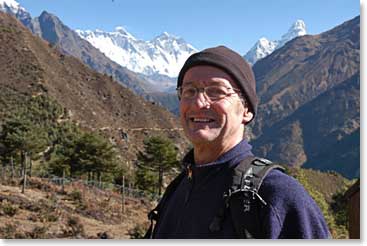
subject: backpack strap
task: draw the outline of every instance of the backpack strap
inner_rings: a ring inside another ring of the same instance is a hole
[[[267,205],[266,201],[258,194],[258,192],[263,181],[267,174],[273,169],[285,170],[282,166],[274,164],[270,161],[259,157],[249,156],[242,161],[234,168],[232,178],[232,183],[228,191],[224,193],[224,205],[216,215],[209,227],[209,231],[216,232],[221,230],[221,225],[224,219],[226,209],[230,209],[231,218],[237,234],[239,238],[261,238],[261,225],[258,217],[259,211],[255,210]],[[256,202],[261,202],[260,206],[255,206]]]
[[[159,219],[159,216],[165,204],[177,188],[180,183],[186,175],[186,171],[184,170],[168,185],[162,197],[155,208],[148,213],[148,219],[150,220],[151,224],[143,238],[148,239],[149,239],[153,238],[154,230],[154,228]],[[153,222],[155,221],[156,223]]]
[[[248,156],[237,165],[233,170],[232,178],[232,182],[230,187],[228,191],[224,193],[223,197],[224,199],[224,203],[222,207],[220,208],[218,212],[209,226],[209,230],[214,233],[219,232],[222,228],[222,223],[225,217],[225,212],[227,208],[228,210],[229,204],[229,199],[232,195],[234,191],[236,191],[243,181],[242,178],[242,173],[246,171],[250,166],[252,162],[255,158],[254,156]]]

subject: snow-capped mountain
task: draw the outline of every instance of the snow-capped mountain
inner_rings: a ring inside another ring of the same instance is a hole
[[[89,31],[75,30],[81,37],[89,42],[112,60],[125,67],[135,72],[141,73],[145,75],[152,75],[159,74],[171,77],[177,77],[180,69],[188,56],[197,51],[193,46],[187,43],[182,39],[165,32],[150,41],[139,40],[129,33],[122,27],[116,27],[114,32],[106,32],[101,30]]]
[[[277,42],[275,41],[270,41],[264,37],[263,37],[259,39],[252,48],[248,51],[244,57],[251,65],[255,64],[257,60],[261,59],[272,53],[275,49],[277,45]]]
[[[244,58],[252,65],[256,63],[256,61],[265,57],[272,53],[275,50],[281,47],[286,43],[296,37],[305,35],[307,34],[306,27],[306,26],[303,20],[298,20],[289,28],[288,32],[283,35],[282,36],[280,40],[277,40],[271,41],[264,37],[260,38],[250,50],[245,54]]]
[[[5,12],[10,12],[14,14],[16,14],[21,7],[20,6],[16,1],[12,0],[0,0],[0,9]]]
[[[27,27],[31,29],[33,29],[32,23],[32,19],[30,14],[24,9],[26,8],[21,7],[19,3],[14,0],[0,0],[0,11],[10,14],[14,16],[19,20]]]
[[[283,35],[282,35],[281,39],[278,44],[277,47],[278,48],[282,47],[285,43],[295,38],[295,37],[302,36],[307,34],[306,27],[306,26],[303,20],[298,20],[289,28],[288,32]]]

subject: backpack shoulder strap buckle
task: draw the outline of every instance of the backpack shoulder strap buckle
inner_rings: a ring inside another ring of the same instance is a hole
[[[231,187],[223,194],[225,208],[229,208],[232,219],[237,235],[241,238],[248,238],[261,237],[259,233],[260,231],[259,221],[253,221],[252,217],[257,217],[258,209],[253,209],[255,204],[255,200],[259,200],[260,204],[267,206],[267,202],[258,193],[263,181],[269,172],[273,169],[277,169],[284,170],[284,168],[266,159],[253,156],[249,156],[239,163],[233,170]],[[215,229],[220,228],[217,224],[219,220],[213,220],[214,225],[216,225]],[[211,231],[216,231],[212,226],[210,226]],[[260,207],[255,206],[256,208],[261,209]]]
[[[148,214],[148,218],[149,220],[153,220],[157,221],[158,219],[158,210],[156,209],[151,210]]]

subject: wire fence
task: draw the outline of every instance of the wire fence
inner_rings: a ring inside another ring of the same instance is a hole
[[[158,201],[161,197],[158,193],[154,193],[139,189],[135,188],[130,184],[128,185],[124,182],[125,178],[123,177],[122,185],[106,182],[92,180],[78,179],[69,177],[65,178],[45,173],[41,176],[33,176],[43,180],[50,183],[60,186],[70,185],[78,183],[78,184],[82,184],[87,187],[92,187],[96,189],[121,193],[124,197],[128,197],[140,199],[147,199],[153,201]],[[0,168],[1,172],[0,176],[2,182],[6,179],[10,178],[8,171],[4,168]],[[22,175],[18,172],[14,172],[13,178],[22,180]]]
[[[107,190],[121,193],[125,195],[126,197],[139,198],[145,198],[151,200],[155,200],[153,201],[159,200],[160,196],[158,193],[153,193],[138,189],[116,184],[91,180],[87,180],[70,178],[64,178],[56,176],[52,176],[48,178],[43,178],[41,179],[46,179],[50,182],[59,186],[66,185],[74,183],[81,183],[85,185],[86,186],[93,187],[102,190]]]

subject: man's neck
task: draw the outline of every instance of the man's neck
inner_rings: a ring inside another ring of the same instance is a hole
[[[238,139],[238,140],[231,143],[226,144],[228,145],[214,144],[194,145],[194,156],[195,164],[198,165],[214,162],[216,160],[222,155],[227,152],[239,143],[241,142],[241,139]]]

